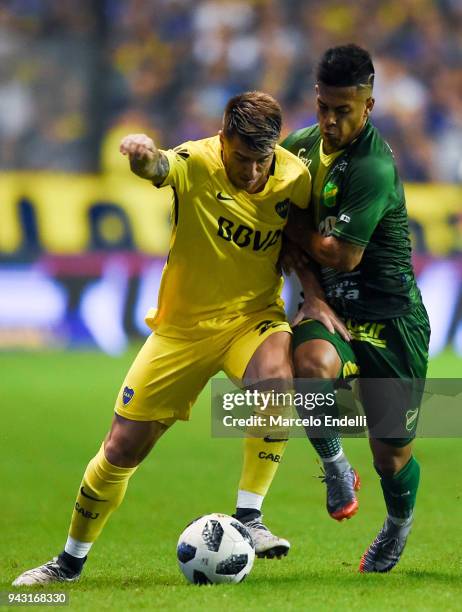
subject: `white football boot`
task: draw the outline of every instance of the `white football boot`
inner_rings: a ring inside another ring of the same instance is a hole
[[[287,555],[290,549],[290,543],[285,539],[275,536],[262,522],[263,514],[251,520],[243,523],[250,533],[254,543],[256,556],[260,558],[277,558],[279,559]]]
[[[58,557],[54,557],[52,560],[40,566],[26,571],[19,576],[12,582],[12,586],[18,587],[21,586],[30,586],[42,584],[46,584],[56,582],[74,582],[80,577],[80,573],[73,573],[59,565],[58,561]]]

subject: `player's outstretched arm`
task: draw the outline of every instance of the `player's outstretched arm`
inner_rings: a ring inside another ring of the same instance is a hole
[[[123,155],[128,155],[131,169],[133,173],[142,178],[153,181],[156,185],[162,183],[167,176],[169,171],[169,164],[168,159],[163,152],[158,149],[151,138],[144,134],[129,134],[122,139],[119,149]]]

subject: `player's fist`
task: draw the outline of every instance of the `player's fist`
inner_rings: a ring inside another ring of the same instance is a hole
[[[124,155],[129,155],[130,161],[135,160],[146,161],[148,162],[153,161],[157,150],[153,141],[151,138],[144,134],[129,134],[122,139],[120,145],[120,152]]]
[[[152,139],[144,134],[129,134],[123,138],[120,144],[120,152],[124,155],[128,155],[130,163],[130,167],[133,173],[142,178],[152,180],[156,175],[156,169],[159,159],[159,152]]]

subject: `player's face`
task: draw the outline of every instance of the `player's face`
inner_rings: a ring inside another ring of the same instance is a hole
[[[317,115],[320,129],[323,140],[323,149],[327,155],[343,148],[355,139],[361,131],[374,104],[370,88],[346,87],[340,87],[328,86],[321,83],[316,85],[317,105]]]
[[[266,183],[271,166],[274,154],[274,149],[270,152],[266,154],[249,149],[237,135],[234,135],[230,138],[225,137],[220,130],[220,138],[222,146],[222,153],[223,163],[228,177],[232,184],[238,189],[242,189],[251,194],[261,191]]]

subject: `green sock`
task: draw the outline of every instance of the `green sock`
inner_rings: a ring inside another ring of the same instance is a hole
[[[341,441],[338,435],[333,435],[332,437],[320,438],[309,438],[310,441],[317,453],[321,459],[329,459],[336,456],[341,452],[342,448]]]
[[[420,476],[420,468],[419,464],[413,456],[408,463],[397,473],[393,477],[384,476],[376,467],[376,470],[380,477],[385,501],[389,516],[401,519],[407,519],[412,515],[416,499]]]
[[[323,424],[321,427],[315,428],[305,427],[305,431],[312,445],[321,459],[330,459],[339,455],[342,450],[341,440],[336,430]],[[328,397],[329,393],[335,397],[334,385],[332,379],[312,379],[308,381],[301,381],[304,383],[309,382],[309,385],[302,386],[296,390],[304,393],[321,394]],[[311,414],[314,417],[319,417],[324,424],[324,415],[328,414],[334,417],[338,416],[336,400],[334,405],[327,408],[315,408]],[[308,414],[304,408],[298,409],[299,414],[303,419]]]

